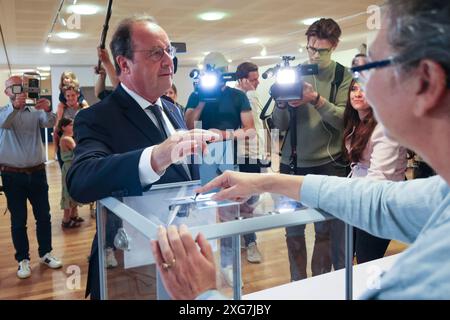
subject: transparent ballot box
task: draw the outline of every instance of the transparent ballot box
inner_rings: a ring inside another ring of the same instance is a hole
[[[252,197],[244,203],[226,201],[216,202],[211,199],[212,194],[202,194],[195,198],[195,189],[200,186],[200,181],[156,185],[139,197],[107,198],[97,202],[97,225],[99,246],[100,290],[102,299],[170,299],[159,276],[151,250],[150,240],[157,239],[157,230],[160,225],[165,226],[186,224],[194,238],[201,232],[211,244],[214,253],[217,272],[217,289],[225,296],[231,299],[241,299],[243,287],[242,276],[242,266],[246,267],[247,262],[245,258],[241,258],[241,236],[256,232],[330,221],[334,220],[330,215],[305,207],[300,203],[286,197],[268,193]],[[253,272],[269,279],[281,267],[277,264],[283,264],[283,268],[289,270],[288,255],[275,248],[276,253],[272,254],[268,251],[264,251],[264,261],[259,266],[253,265]],[[348,237],[345,247],[347,252],[346,261],[346,282],[347,297],[351,298],[351,267],[352,237]],[[270,261],[271,257],[281,256],[284,262]],[[353,232],[346,227],[346,233]]]

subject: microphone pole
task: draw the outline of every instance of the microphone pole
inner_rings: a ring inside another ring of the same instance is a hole
[[[102,35],[101,33],[100,47],[101,49],[105,49],[105,46],[106,38],[109,26],[109,22],[112,12],[112,4],[113,0],[109,0],[105,22],[103,26]],[[98,70],[99,70],[101,66],[101,62],[99,58],[98,63]]]

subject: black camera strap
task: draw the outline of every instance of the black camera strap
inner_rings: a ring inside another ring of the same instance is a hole
[[[288,107],[289,112],[290,116],[290,123],[289,128],[291,139],[291,155],[289,161],[290,175],[296,175],[297,159],[297,108],[292,107]]]
[[[331,83],[331,87],[329,101],[333,104],[335,103],[337,92],[343,80],[345,71],[345,67],[339,63],[337,62],[336,61],[335,76],[333,82]]]
[[[271,116],[272,115],[266,115],[266,113],[273,99],[273,97],[271,96],[266,103],[262,110],[260,114],[260,119],[264,121],[267,118]]]

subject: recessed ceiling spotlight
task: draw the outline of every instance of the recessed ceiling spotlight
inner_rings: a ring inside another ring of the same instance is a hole
[[[226,17],[227,14],[223,12],[204,12],[206,13],[199,14],[198,17],[199,18],[202,20],[207,21],[215,21],[220,20]]]
[[[50,53],[51,49],[47,46],[48,47],[44,47],[46,48],[44,49],[46,53]]]
[[[85,15],[91,15],[95,14],[99,11],[99,7],[94,5],[86,4],[80,4],[78,5],[70,5],[68,8],[68,12],[71,12],[76,14]]]
[[[315,17],[306,19],[300,21],[301,24],[306,25],[308,26],[313,24],[316,21],[320,19],[321,18]]]
[[[244,39],[241,41],[245,44],[255,44],[259,42],[261,40],[258,38],[246,38],[248,39]]]
[[[75,39],[80,37],[80,34],[76,32],[61,32],[57,33],[57,36],[62,39]]]

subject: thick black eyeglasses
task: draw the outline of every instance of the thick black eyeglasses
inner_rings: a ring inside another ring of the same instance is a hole
[[[395,63],[395,59],[394,57],[390,57],[390,58],[383,60],[376,61],[365,64],[360,66],[352,67],[351,70],[354,73],[358,72],[359,73],[370,70],[371,69],[376,69],[386,67],[391,65]]]
[[[351,69],[354,79],[360,83],[365,84],[369,78],[370,74],[373,70],[382,68],[394,65],[405,61],[401,61],[396,57],[390,57],[390,58],[382,60],[371,62],[360,66],[352,67]],[[447,74],[447,88],[450,88],[450,78]]]
[[[306,48],[311,54],[314,54],[319,53],[319,55],[326,54],[330,53],[332,49],[333,48],[326,49],[328,48],[316,48],[308,45]]]
[[[360,66],[356,66],[352,68],[351,69],[353,76],[353,78],[362,84],[365,84],[369,78],[372,72],[376,69],[384,68],[398,63],[398,59],[395,57],[389,57],[389,58],[382,60],[371,62],[368,63]]]

